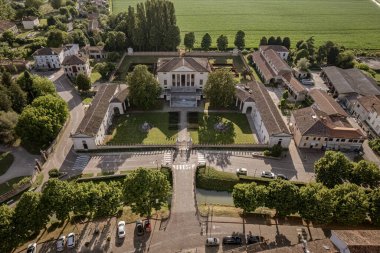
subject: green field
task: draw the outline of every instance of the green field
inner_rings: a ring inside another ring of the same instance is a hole
[[[330,40],[338,43],[348,48],[373,49],[380,49],[380,8],[370,0],[250,0],[172,0],[175,4],[178,23],[182,33],[192,31],[196,33],[197,46],[201,41],[201,37],[205,32],[209,32],[213,38],[213,44],[215,45],[217,36],[224,34],[229,37],[230,46],[232,46],[234,34],[240,29],[246,32],[246,43],[248,47],[257,47],[259,40],[262,36],[289,36],[294,44],[298,40],[314,36],[317,44]],[[136,6],[136,2],[142,2],[142,0],[112,0],[113,12],[125,11],[129,5]]]

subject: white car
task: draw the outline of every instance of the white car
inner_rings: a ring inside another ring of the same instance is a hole
[[[240,175],[247,175],[247,169],[245,168],[238,168],[236,171],[237,174]]]
[[[33,244],[29,244],[27,248],[27,251],[25,252],[30,253],[37,253],[37,248],[36,250],[37,244],[35,243],[31,243]]]
[[[207,238],[206,241],[206,246],[219,246],[220,242],[219,238]]]
[[[67,240],[67,247],[70,248],[74,248],[75,246],[75,235],[74,233],[70,233],[69,235],[68,233]]]
[[[261,177],[274,179],[275,178],[275,174],[272,172],[268,171],[264,171],[261,173]]]
[[[56,247],[58,252],[60,252],[64,250],[65,242],[66,237],[62,235],[61,235],[58,239],[56,243]]]
[[[117,230],[118,234],[118,238],[124,238],[126,233],[125,230],[125,221],[119,221],[118,224],[118,228]]]

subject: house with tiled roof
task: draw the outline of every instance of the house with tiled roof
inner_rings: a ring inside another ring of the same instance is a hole
[[[177,103],[184,100],[188,102],[188,107],[196,107],[203,94],[202,91],[208,79],[208,75],[213,70],[207,58],[179,57],[175,57],[173,58],[160,58],[157,63],[157,79],[163,91],[162,97],[169,101],[171,106],[177,106]],[[185,106],[185,103],[181,104]]]
[[[22,22],[24,29],[29,30],[31,30],[40,25],[38,17],[32,16],[26,16],[22,18]]]
[[[19,33],[18,32],[18,29],[15,23],[12,22],[7,20],[0,20],[0,36],[6,31],[11,31],[15,34]]]
[[[124,114],[126,111],[127,106],[129,106],[128,97],[128,90],[126,85],[110,84],[101,85],[85,115],[78,127],[75,133],[71,135],[74,145],[74,150],[92,150],[97,149],[99,145],[103,145],[105,140],[106,133],[108,129],[112,124],[112,120],[115,115]]]
[[[107,53],[104,48],[104,46],[91,46],[87,45],[89,46],[84,47],[84,52],[88,55],[90,59],[93,59],[98,60],[107,58]]]
[[[292,137],[292,136],[281,116],[277,108],[264,85],[261,83],[254,81],[243,85],[237,85],[235,91],[236,103],[235,105],[244,113],[248,114],[247,116],[252,118],[255,127],[258,140],[261,144],[266,144],[270,146],[279,145],[285,148],[289,147]]]
[[[340,252],[347,253],[376,253],[380,252],[380,231],[375,229],[371,230],[366,230],[352,229],[350,230],[332,230],[330,239],[334,245],[338,248]]]
[[[89,60],[86,56],[78,55],[72,55],[65,57],[65,58],[62,63],[63,69],[64,67],[64,72],[69,78],[74,79],[76,78],[79,73],[85,74],[86,76],[90,76],[91,72],[90,67]]]
[[[55,48],[43,47],[33,52],[33,57],[35,61],[35,68],[40,70],[59,69],[64,58],[64,52],[63,48]]]
[[[307,90],[303,86],[293,75],[293,71],[286,61],[287,57],[286,51],[288,52],[286,48],[282,46],[260,46],[258,51],[254,52],[252,55],[252,60],[256,69],[264,83],[264,84],[275,83],[282,84],[288,90],[290,95],[293,100],[298,101],[303,101],[307,94]]]
[[[380,95],[373,95],[371,96],[360,96],[352,107],[352,114],[361,124],[365,124],[378,136],[380,136]]]

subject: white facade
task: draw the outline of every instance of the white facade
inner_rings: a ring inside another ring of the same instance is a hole
[[[64,66],[64,70],[65,74],[69,77],[75,78],[79,73],[82,73],[86,75],[86,76],[90,76],[91,72],[90,70],[89,61],[87,60],[85,64],[70,65],[66,65]]]
[[[34,29],[34,27],[39,26],[40,22],[39,24],[39,20],[36,16],[36,18],[32,20],[23,20],[22,22],[24,29],[29,30]]]
[[[380,117],[376,111],[375,110],[371,110],[373,111],[370,111],[366,120],[367,124],[374,130],[377,135],[380,135]]]
[[[64,58],[64,54],[62,49],[58,54],[50,55],[35,55],[33,56],[35,61],[35,67],[38,69],[57,69],[61,67],[61,64]]]
[[[189,87],[202,90],[208,79],[208,72],[196,72],[184,66],[182,66],[170,72],[157,72],[157,78],[160,85],[163,90],[167,89],[176,88],[183,87],[181,88]]]
[[[79,45],[77,44],[67,44],[69,45],[65,45],[64,50],[64,58],[68,56],[77,55],[79,52]]]

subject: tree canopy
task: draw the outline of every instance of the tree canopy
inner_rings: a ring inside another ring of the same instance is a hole
[[[352,183],[366,187],[371,187],[373,188],[378,186],[379,185],[380,177],[380,172],[379,168],[375,163],[364,160],[363,160],[356,163],[354,163],[352,171],[349,180]]]
[[[281,217],[286,216],[290,214],[298,212],[298,203],[299,190],[297,186],[290,182],[285,180],[275,180],[271,181],[267,188],[268,191],[266,201],[266,205],[267,207],[276,209],[276,215]]]
[[[220,35],[217,40],[217,47],[219,51],[226,51],[228,47],[228,40],[227,36],[223,35]]]
[[[258,208],[258,207],[263,206],[265,205],[264,201],[266,194],[265,195],[266,190],[264,186],[259,186],[258,187],[256,183],[252,183],[248,184],[236,184],[234,187],[232,194],[233,199],[235,207],[237,207],[241,208],[246,212],[251,212]]]
[[[245,47],[245,33],[241,30],[240,30],[236,33],[235,38],[234,45],[240,50],[244,49]]]
[[[204,88],[204,92],[206,96],[209,100],[212,106],[220,107],[224,107],[224,108],[228,107],[233,103],[235,91],[235,85],[232,74],[228,70],[224,69],[219,69],[209,74],[208,79],[206,83]]]
[[[91,86],[91,82],[90,78],[86,75],[82,73],[79,73],[76,78],[75,81],[75,83],[80,91],[86,91],[90,90]]]
[[[205,51],[208,51],[210,48],[212,43],[212,39],[209,33],[207,33],[203,36],[201,44],[201,48]]]
[[[184,44],[187,50],[188,48],[189,52],[191,50],[194,48],[195,39],[195,35],[194,32],[188,32],[190,33],[186,33],[184,37]]]

